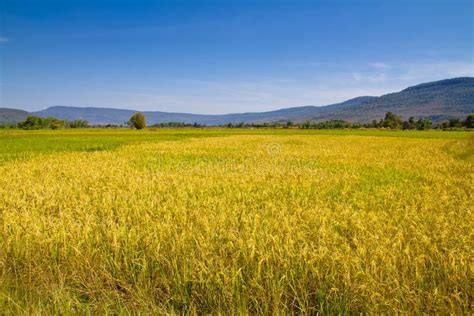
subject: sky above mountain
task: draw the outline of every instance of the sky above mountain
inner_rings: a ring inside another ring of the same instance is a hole
[[[270,110],[290,106],[331,104],[362,95],[378,95],[399,90],[417,83],[461,76],[474,76],[473,1],[416,0],[406,1],[297,1],[258,1],[184,1],[104,0],[100,1],[0,0],[0,106],[36,110],[54,105],[93,106],[210,114]]]

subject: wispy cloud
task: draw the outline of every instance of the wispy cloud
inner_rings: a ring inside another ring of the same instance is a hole
[[[394,79],[404,81],[425,81],[455,77],[470,76],[474,76],[474,63],[470,62],[448,61],[422,61],[424,62],[410,63],[403,63],[399,66],[401,70],[394,76]]]
[[[374,63],[369,63],[370,66],[374,68],[383,70],[384,69],[389,69],[393,67],[389,64],[380,62],[372,62]]]
[[[353,72],[352,75],[353,79],[357,82],[377,83],[383,82],[387,80],[388,76],[384,73],[371,73],[365,74],[357,72]]]
[[[369,67],[363,68],[359,68],[355,71],[351,72],[350,78],[352,79],[352,83],[358,85],[366,84],[375,85],[384,85],[388,84],[402,88],[407,86],[424,82],[433,81],[442,79],[466,76],[474,76],[474,63],[465,61],[433,60],[423,60],[414,62],[395,62],[390,64],[382,63],[369,63]],[[350,72],[350,69],[345,70]]]
[[[336,68],[331,64],[321,63],[321,67],[308,69],[299,65],[289,65],[284,69],[271,74],[256,74],[247,78],[234,78],[227,76],[197,76],[193,78],[166,78],[147,81],[126,82],[126,84],[118,83],[114,81],[96,84],[83,83],[78,87],[57,91],[51,94],[44,94],[43,90],[32,86],[26,100],[21,93],[13,97],[9,91],[5,89],[3,100],[9,104],[62,104],[82,106],[91,105],[138,109],[143,110],[159,110],[173,112],[187,112],[207,114],[220,114],[232,112],[254,112],[272,110],[291,106],[310,105],[324,105],[344,101],[351,98],[364,95],[376,96],[398,91],[415,84],[460,76],[474,76],[474,65],[473,61],[433,60],[417,60],[408,62],[390,61],[390,67],[373,67],[368,62],[340,64]]]
[[[10,39],[3,36],[0,36],[0,43],[8,42]]]

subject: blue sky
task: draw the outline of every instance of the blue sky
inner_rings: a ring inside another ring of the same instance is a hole
[[[473,1],[440,0],[382,1],[297,1],[231,1],[147,1],[101,0],[91,1],[61,0],[0,0],[0,106],[37,110],[53,105],[92,106],[201,113],[221,113],[269,110],[292,106],[329,104],[362,95],[378,95],[399,90],[417,83],[460,76],[474,76]]]

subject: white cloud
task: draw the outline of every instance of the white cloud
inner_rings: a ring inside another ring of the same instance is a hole
[[[7,42],[10,40],[8,38],[1,36],[0,37],[0,43],[3,42]]]

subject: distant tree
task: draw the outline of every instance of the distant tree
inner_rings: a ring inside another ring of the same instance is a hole
[[[474,114],[469,114],[466,118],[464,122],[464,126],[467,128],[474,128]]]
[[[304,122],[301,126],[302,129],[309,129],[311,126],[310,122],[306,121],[307,122]]]
[[[51,119],[51,121],[49,125],[50,128],[54,130],[59,129],[64,127],[64,121],[56,119]]]
[[[416,122],[414,116],[410,117],[408,121],[403,122],[403,129],[406,130],[411,130],[416,129]]]
[[[65,121],[65,126],[71,128],[85,128],[89,126],[89,125],[88,121],[84,120],[78,119],[77,120],[69,121]]]
[[[419,130],[426,130],[431,129],[432,125],[432,121],[428,119],[419,119],[416,124],[416,128]]]
[[[331,129],[360,128],[362,124],[347,122],[349,121],[339,120],[330,120],[328,121],[327,121],[315,123],[306,122],[300,125],[299,125],[301,129]]]
[[[394,129],[398,129],[402,127],[402,121],[400,117],[396,115],[391,112],[387,112],[383,121],[382,124],[383,127]]]
[[[34,130],[50,128],[53,129],[58,129],[64,127],[65,122],[56,118],[52,117],[46,117],[46,118],[34,116],[28,116],[25,121],[19,123],[17,127],[27,130]]]
[[[442,121],[443,122],[439,123],[439,126],[443,129],[445,129],[449,128],[449,121]]]
[[[33,116],[28,116],[25,121],[21,122],[18,124],[19,128],[21,128],[27,130],[35,130],[43,128],[43,120],[41,117]]]
[[[132,127],[141,130],[139,129],[144,129],[146,126],[146,119],[144,114],[140,112],[137,112],[131,116],[128,123]]]
[[[462,125],[461,121],[457,118],[454,118],[449,120],[449,127],[453,128],[454,127],[461,127]]]

